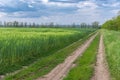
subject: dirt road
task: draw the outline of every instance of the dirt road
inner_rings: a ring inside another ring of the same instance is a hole
[[[46,75],[44,75],[44,76],[37,79],[38,80],[62,80],[64,77],[72,67],[74,64],[73,63],[78,57],[82,55],[82,54],[87,48],[96,36],[98,34],[96,34],[94,35],[82,45],[74,52],[69,56],[65,59],[65,61],[54,68],[51,72]]]
[[[110,75],[107,67],[107,63],[105,59],[105,53],[103,41],[103,37],[101,34],[100,40],[98,53],[97,58],[96,66],[95,67],[95,71],[94,75],[91,80],[110,80]]]
[[[3,80],[4,76],[2,75],[0,75],[0,80]]]

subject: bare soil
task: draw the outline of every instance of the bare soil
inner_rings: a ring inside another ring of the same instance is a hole
[[[82,55],[82,54],[87,48],[96,36],[98,34],[96,34],[94,35],[86,41],[85,42],[84,44],[83,44],[69,56],[66,58],[64,62],[58,65],[50,72],[46,75],[44,75],[44,76],[37,79],[38,80],[62,80],[64,78],[71,68],[75,66],[75,64],[73,64],[76,59],[80,56]]]
[[[0,75],[0,80],[3,80],[4,76],[2,75]]]
[[[95,69],[94,75],[91,80],[110,80],[110,75],[107,64],[105,57],[105,53],[103,40],[103,36],[101,34],[100,40],[98,52],[96,64]]]

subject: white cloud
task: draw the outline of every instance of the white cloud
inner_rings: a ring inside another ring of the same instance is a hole
[[[98,7],[97,4],[91,1],[83,1],[81,2],[80,2],[76,5],[80,8],[92,8],[93,9]]]
[[[4,6],[9,6],[13,7],[17,4],[16,1],[16,0],[15,1],[11,0],[0,0],[0,3]]]
[[[46,15],[44,18],[44,16],[38,19],[40,22],[45,23],[54,22],[60,24],[73,24],[74,23],[79,24],[83,22],[90,23],[94,22],[95,21],[100,21],[98,22],[102,23],[102,19],[104,19],[98,14],[93,15],[94,12],[90,12],[90,14],[80,13],[70,14],[66,14],[58,15],[50,16],[46,17]]]
[[[5,6],[4,3],[0,2],[0,6]]]
[[[47,16],[43,16],[39,18],[17,18],[7,17],[1,18],[1,20],[6,21],[6,20],[9,21],[16,21],[14,20],[21,22],[29,22],[27,23],[31,22],[40,23],[38,24],[42,23],[46,24],[47,23],[53,22],[57,24],[73,24],[74,23],[79,24],[83,22],[90,23],[96,21],[100,21],[101,24],[102,22],[102,17],[99,17],[95,15],[89,16],[91,15],[87,15],[83,17],[83,12],[82,14],[78,13],[80,14],[74,13],[76,14],[69,14],[55,15]]]
[[[110,11],[112,12],[112,13],[116,15],[117,15],[120,10],[120,9],[115,9]]]
[[[58,0],[61,1],[70,1],[68,0]]]
[[[115,2],[117,3],[114,3],[110,6],[115,7],[116,7],[120,6],[120,3],[119,2]]]
[[[72,7],[76,5],[75,3],[69,3],[57,2],[52,2],[48,0],[41,0],[44,5],[48,6],[52,6],[65,7]],[[66,0],[64,0],[64,1],[65,1]]]
[[[56,2],[49,2],[48,5],[61,7],[75,7],[77,5],[74,3],[68,3]]]
[[[32,8],[35,7],[30,4],[28,4],[29,9],[30,8]]]
[[[108,4],[103,3],[102,5],[105,7],[119,7],[120,6],[120,2],[114,2],[112,3],[106,3]]]
[[[24,0],[18,0],[21,2],[27,2]]]
[[[82,1],[78,3],[69,3],[69,2],[66,3],[63,3],[63,2],[53,2],[48,0],[41,0],[43,4],[47,6],[58,6],[58,7],[78,7],[78,8],[87,8],[88,7],[88,8],[97,8],[98,7],[97,4],[91,1]],[[68,0],[63,0],[63,1],[68,1]],[[61,0],[62,1],[62,0]]]
[[[40,0],[42,1],[42,3],[46,4],[50,1],[48,0]]]
[[[0,18],[6,16],[7,14],[3,12],[0,12]]]

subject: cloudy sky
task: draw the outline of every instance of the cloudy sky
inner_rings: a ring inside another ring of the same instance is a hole
[[[120,9],[120,0],[0,0],[0,21],[15,21],[13,20],[22,21],[30,22],[43,23],[47,23],[52,22],[60,24],[70,24],[74,23],[79,24],[83,22],[90,23],[94,21],[98,21],[102,24],[105,21],[115,16]]]

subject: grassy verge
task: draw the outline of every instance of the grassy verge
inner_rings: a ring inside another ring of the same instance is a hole
[[[34,79],[46,74],[47,73],[51,70],[57,65],[62,62],[63,62],[66,57],[75,50],[77,50],[75,49],[79,46],[87,39],[92,35],[94,34],[93,32],[91,35],[87,36],[80,40],[76,42],[75,42],[69,46],[63,49],[62,49],[55,53],[51,55],[41,59],[37,61],[31,65],[27,68],[22,70],[16,74],[12,75],[9,75],[5,77],[5,80],[34,80]]]
[[[96,56],[98,48],[99,42],[99,35],[97,35],[97,36],[93,41],[91,44],[83,54],[80,58],[77,59],[75,63],[77,65],[73,68],[72,68],[68,74],[64,79],[65,80],[90,80],[91,76],[92,77],[94,70],[94,65],[96,60]]]
[[[110,80],[120,80],[120,32],[107,30],[102,30],[102,32],[104,40],[105,46],[106,56],[109,68],[111,74],[111,78],[113,78]]]

